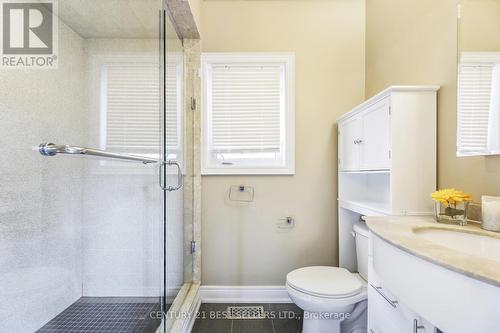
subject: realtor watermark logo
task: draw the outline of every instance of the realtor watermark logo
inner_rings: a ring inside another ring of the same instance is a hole
[[[52,69],[57,68],[58,61],[57,4],[56,0],[0,0],[1,38],[1,52],[0,67],[3,69],[9,68],[14,69],[24,68],[37,69]]]

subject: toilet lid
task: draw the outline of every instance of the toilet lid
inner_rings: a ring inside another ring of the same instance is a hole
[[[322,297],[339,298],[349,297],[357,294],[361,292],[363,285],[357,277],[344,268],[321,266],[315,266],[311,267],[306,267],[295,270],[291,272],[287,275],[287,282],[289,286],[300,291],[308,294]]]

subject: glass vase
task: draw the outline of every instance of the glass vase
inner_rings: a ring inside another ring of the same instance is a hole
[[[468,208],[469,202],[465,201],[466,202],[462,202],[454,204],[445,204],[438,202],[435,203],[435,217],[437,222],[444,223],[454,223],[458,224],[462,226],[467,224],[467,218]]]

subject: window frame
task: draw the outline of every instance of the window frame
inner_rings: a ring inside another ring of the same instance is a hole
[[[462,130],[460,124],[461,109],[460,108],[461,99],[460,88],[460,74],[462,69],[462,65],[477,66],[493,64],[500,62],[500,52],[462,52],[457,67],[457,113],[456,136],[456,156],[459,157],[488,156],[495,155],[499,155],[500,151],[490,151],[486,145],[483,150],[471,150],[461,149],[461,143],[460,145]],[[488,124],[486,127],[488,131]]]
[[[202,91],[201,134],[201,175],[295,175],[295,112],[294,97],[295,89],[294,85],[295,57],[293,53],[203,53],[202,58],[201,79]],[[282,164],[273,166],[264,164],[261,166],[251,165],[214,165],[210,163],[212,159],[209,149],[210,133],[208,129],[210,116],[209,117],[208,93],[209,85],[208,81],[209,77],[209,69],[211,64],[222,64],[239,64],[243,63],[268,64],[277,64],[284,65],[284,121],[284,135],[285,141],[280,151],[284,155]]]

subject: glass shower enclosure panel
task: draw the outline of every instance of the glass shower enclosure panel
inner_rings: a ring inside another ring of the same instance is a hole
[[[189,243],[191,239],[186,233],[186,224],[191,223],[190,215],[192,198],[191,193],[185,189],[190,189],[191,178],[186,167],[187,156],[192,152],[191,141],[186,140],[187,129],[191,126],[187,119],[184,108],[184,62],[183,45],[166,9],[163,13],[164,26],[163,35],[163,71],[165,90],[163,108],[164,121],[162,121],[162,166],[160,170],[162,186],[164,190],[164,211],[165,221],[164,236],[165,242],[164,255],[166,267],[164,279],[166,319],[165,330],[171,328],[178,316],[178,311],[183,301],[183,288],[186,282],[190,282],[192,269],[192,263]]]
[[[41,30],[31,30],[24,44],[19,42],[24,29],[10,30],[10,50],[2,49],[2,56],[24,60],[0,66],[0,129],[2,144],[10,149],[0,157],[0,331],[8,333],[81,331],[102,332],[155,332],[162,327],[163,316],[185,281],[184,277],[186,252],[184,234],[184,192],[167,189],[179,186],[183,169],[184,148],[182,46],[168,22],[163,0],[39,1],[12,1],[0,3],[4,17],[7,11],[11,26],[21,25],[33,18],[45,24]],[[29,65],[29,58],[38,61]]]

